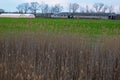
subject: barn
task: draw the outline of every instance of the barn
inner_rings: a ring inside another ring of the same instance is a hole
[[[35,18],[35,15],[33,14],[11,14],[5,13],[7,14],[0,14],[0,17],[3,18]]]
[[[110,16],[109,14],[109,19],[114,20],[120,20],[120,14],[111,14]]]
[[[108,17],[109,13],[75,13],[74,15],[74,19],[75,18],[88,19],[108,19]]]

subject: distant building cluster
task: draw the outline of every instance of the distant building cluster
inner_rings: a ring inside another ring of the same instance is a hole
[[[0,18],[61,18],[65,19],[63,18],[74,19],[100,19],[109,20],[107,19],[116,20],[120,20],[120,14],[110,13],[72,13],[66,12],[63,12],[55,14],[53,13],[45,13],[47,14],[37,13],[36,15],[32,14],[26,14],[12,13],[4,13],[0,14]]]
[[[52,13],[51,18],[69,18],[82,19],[109,19],[116,20],[120,20],[120,14],[110,13],[75,13],[61,12],[63,13],[53,14]]]

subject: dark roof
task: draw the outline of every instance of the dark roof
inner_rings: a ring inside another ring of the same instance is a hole
[[[111,14],[112,13],[74,13],[75,14],[73,15],[84,16],[107,16]],[[57,15],[72,15],[73,13],[66,12],[61,12],[63,13],[54,14]]]

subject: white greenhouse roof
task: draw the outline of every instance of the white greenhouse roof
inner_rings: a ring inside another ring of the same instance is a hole
[[[15,18],[13,17],[18,18],[35,18],[35,15],[33,14],[0,14],[0,17],[10,17],[13,18],[11,17]]]

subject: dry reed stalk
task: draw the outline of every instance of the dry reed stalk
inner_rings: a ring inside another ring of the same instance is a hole
[[[0,38],[0,80],[51,80],[119,80],[120,78],[120,37],[118,36],[107,37],[105,36],[101,36],[97,38],[82,36],[71,34],[57,34],[59,35],[40,33],[42,34],[28,33],[23,33],[18,36],[14,34],[9,34],[9,36]]]

